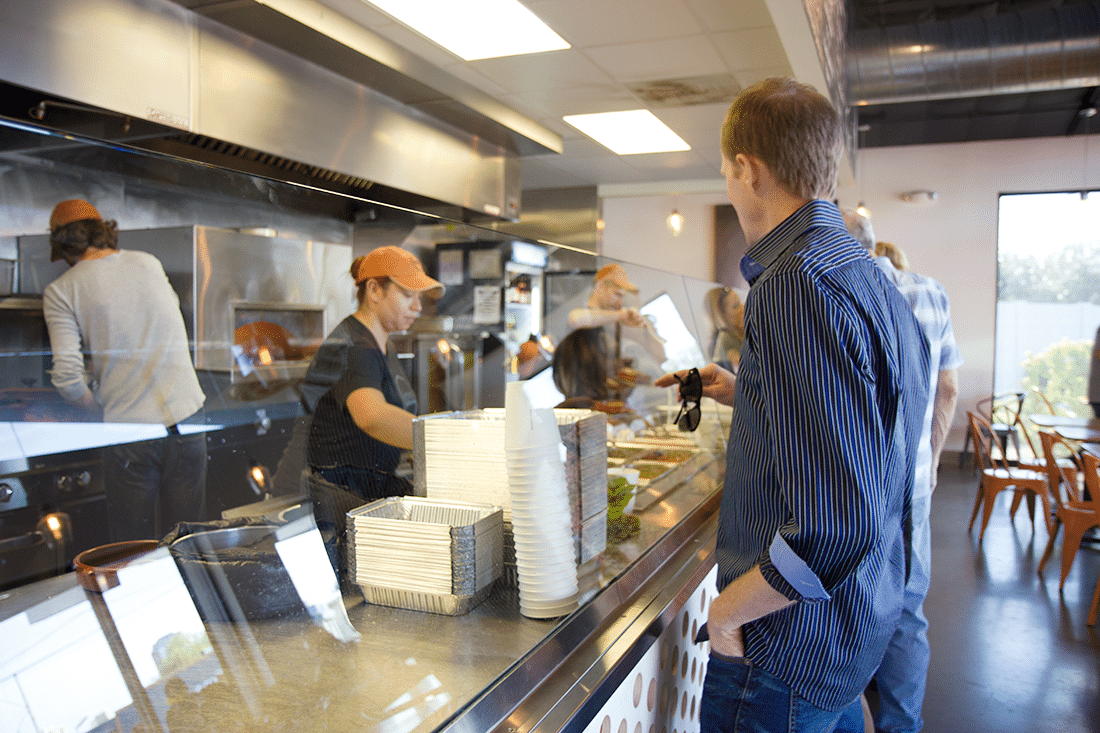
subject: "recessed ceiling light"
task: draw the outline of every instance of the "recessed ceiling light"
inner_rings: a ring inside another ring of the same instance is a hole
[[[564,120],[598,142],[620,155],[681,151],[691,150],[690,146],[648,110],[631,110],[627,111],[564,116]]]
[[[529,10],[516,0],[366,0],[368,2],[466,61],[566,49],[571,46]]]

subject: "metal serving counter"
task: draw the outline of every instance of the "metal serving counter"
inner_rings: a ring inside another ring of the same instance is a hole
[[[354,643],[340,642],[304,615],[239,623],[200,622],[171,562],[147,573],[148,583],[109,601],[111,623],[105,624],[102,603],[78,586],[73,573],[0,594],[0,704],[7,710],[26,711],[26,729],[131,730],[152,709],[164,730],[372,730],[388,733],[420,731],[469,731],[583,730],[612,721],[616,694],[625,695],[625,708],[671,730],[698,728],[695,706],[706,646],[688,644],[713,595],[713,539],[725,461],[709,452],[684,465],[662,496],[639,513],[640,534],[624,542],[609,544],[602,573],[604,586],[570,616],[546,622],[520,615],[517,590],[500,582],[486,601],[465,615],[452,617],[371,605],[354,595],[344,595],[349,619],[362,638]],[[620,710],[623,726],[635,719]]]

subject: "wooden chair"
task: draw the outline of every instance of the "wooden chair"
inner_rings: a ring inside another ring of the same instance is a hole
[[[1063,587],[1085,532],[1097,525],[1096,502],[1084,502],[1082,488],[1079,483],[1081,476],[1086,474],[1073,446],[1053,432],[1044,430],[1039,433],[1047,466],[1047,474],[1051,500],[1054,513],[1051,522],[1052,527],[1046,548],[1038,566],[1038,574],[1042,574],[1044,567],[1052,552],[1059,528],[1064,528],[1061,572],[1059,590]],[[1060,458],[1056,457],[1056,447],[1061,447],[1068,456]]]
[[[1092,503],[1096,520],[1100,524],[1100,458],[1088,451],[1084,451],[1081,455],[1085,484],[1093,499]],[[1100,578],[1098,580],[1087,621],[1088,626],[1095,625],[1100,611]]]
[[[1039,497],[1043,507],[1043,517],[1049,531],[1051,527],[1051,515],[1046,474],[1031,470],[1010,466],[1003,449],[995,454],[993,448],[994,431],[988,420],[973,412],[968,412],[970,436],[975,448],[975,456],[980,472],[979,482],[968,530],[971,532],[980,507],[984,512],[978,541],[981,543],[991,515],[994,500],[1001,491],[1011,490],[1016,494],[1030,493]],[[1031,519],[1034,527],[1034,512]]]
[[[1019,456],[1019,441],[1017,429],[1026,395],[1023,391],[1013,393],[1006,393],[985,398],[976,404],[975,413],[990,425],[991,435],[995,436],[1003,454],[1007,454],[1007,444],[1011,440]],[[964,445],[959,457],[959,468],[963,467],[965,459],[969,452],[968,446],[972,439],[969,430],[964,439]]]
[[[1067,455],[1056,459],[1051,458],[1045,451],[1045,445],[1037,451],[1029,432],[1021,419],[1019,424],[1024,438],[1029,448],[1030,456],[1018,451],[1017,467],[1035,471],[1046,474],[1053,490],[1063,479],[1063,474],[1075,483],[1080,481],[1080,465],[1077,461],[1074,449],[1059,436],[1052,433],[1051,436],[1065,447]],[[1035,494],[1015,494],[1010,511],[1010,516],[1013,520],[1021,502],[1026,497],[1030,517],[1034,517]]]

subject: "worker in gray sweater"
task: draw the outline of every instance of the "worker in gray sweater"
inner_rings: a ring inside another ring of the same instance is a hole
[[[51,381],[64,397],[88,407],[102,407],[105,423],[130,424],[131,431],[119,425],[111,433],[119,442],[104,448],[104,473],[108,505],[109,528],[112,541],[162,538],[177,522],[205,520],[206,439],[201,424],[188,429],[181,422],[201,423],[201,411],[205,398],[192,364],[186,330],[177,298],[157,257],[144,252],[117,249],[118,233],[116,221],[105,221],[89,202],[74,198],[57,204],[50,219],[51,261],[64,259],[71,267],[44,289],[44,313],[53,354]],[[91,358],[86,370],[85,353]]]

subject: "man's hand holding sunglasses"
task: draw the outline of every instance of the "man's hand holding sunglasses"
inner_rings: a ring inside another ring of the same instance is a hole
[[[710,398],[723,405],[732,406],[734,401],[736,377],[733,373],[715,364],[711,363],[702,368],[697,370],[700,379],[701,389],[701,396]],[[653,384],[657,387],[666,387],[683,383],[688,377],[689,369],[660,376]],[[679,398],[684,399],[682,393]]]
[[[732,373],[712,363],[701,369],[693,368],[683,372],[676,372],[663,376],[654,382],[655,386],[662,387],[677,384],[681,407],[674,421],[681,431],[693,431],[698,427],[701,416],[701,397],[707,396],[724,405],[732,406],[734,398],[735,377]]]

